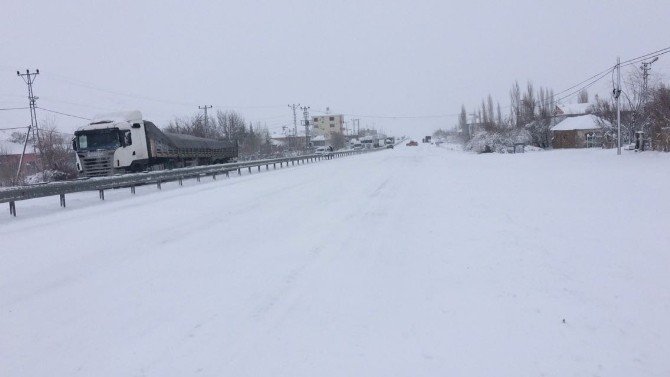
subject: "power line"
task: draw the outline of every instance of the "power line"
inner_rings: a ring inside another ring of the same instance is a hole
[[[15,107],[11,108],[0,108],[0,111],[4,111],[17,110],[22,110],[29,109],[29,107]]]
[[[199,104],[192,102],[187,102],[143,96],[99,87],[94,84],[76,79],[70,78],[66,76],[57,74],[51,74],[51,76],[74,85],[118,96],[120,96],[156,102],[183,106],[188,107],[196,106]],[[235,109],[251,109],[274,108],[284,107],[282,105],[268,105],[250,106],[228,105],[220,105],[214,104],[215,107]]]
[[[53,110],[44,108],[42,107],[36,107],[38,108],[45,111],[65,116],[76,118],[84,120],[91,120],[91,118],[88,118],[76,115],[66,113]]]
[[[635,64],[643,60],[657,56],[659,56],[667,53],[670,52],[670,46],[665,48],[657,50],[653,52],[649,53],[633,58],[629,59],[625,61],[621,62],[621,65],[628,65]]]

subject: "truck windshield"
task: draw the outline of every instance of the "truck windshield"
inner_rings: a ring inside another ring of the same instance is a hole
[[[120,147],[119,135],[117,130],[99,130],[95,131],[91,131],[77,134],[77,145],[79,150],[106,149],[115,149]]]

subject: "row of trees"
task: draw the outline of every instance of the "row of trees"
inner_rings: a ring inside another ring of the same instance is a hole
[[[621,104],[621,131],[623,144],[635,141],[635,133],[639,131],[643,132],[646,139],[651,142],[652,149],[670,151],[669,143],[670,133],[670,88],[662,82],[650,78],[646,83],[642,72],[636,69],[630,72],[623,81],[622,93],[620,97]],[[604,100],[596,98],[592,111],[596,115],[614,125],[617,120],[617,113],[615,104],[613,100]],[[616,130],[610,129],[609,134],[616,137]]]
[[[551,147],[551,128],[558,120],[554,112],[557,104],[553,89],[541,87],[537,90],[530,81],[523,89],[516,81],[509,92],[509,105],[503,110],[498,102],[494,105],[492,97],[488,96],[481,102],[481,106],[469,114],[462,105],[457,128],[462,142],[466,144],[467,149],[482,151],[487,148],[501,149],[517,142],[531,144],[543,148]],[[655,149],[666,150],[670,113],[670,109],[668,101],[670,89],[662,84],[650,80],[646,82],[640,70],[635,69],[628,74],[624,80],[621,98],[622,139],[624,143],[633,142],[635,131],[643,131],[646,137],[650,138]],[[596,94],[588,111],[609,122],[602,122],[606,135],[612,139],[616,139],[616,130],[609,125],[616,124],[616,109],[613,98],[600,99]],[[584,89],[577,93],[577,103],[589,103],[589,93]]]
[[[176,118],[165,128],[166,132],[186,134],[194,136],[222,140],[226,140],[238,143],[240,155],[249,156],[261,155],[270,153],[271,149],[270,134],[267,128],[263,127],[258,123],[254,126],[251,122],[247,123],[245,119],[238,113],[234,111],[224,111],[218,110],[214,117],[209,117],[205,119],[204,115]]]
[[[537,91],[531,82],[527,82],[524,91],[517,81],[509,91],[510,105],[506,108],[507,112],[504,114],[498,101],[494,107],[492,96],[488,95],[486,99],[482,100],[481,107],[469,114],[463,105],[459,116],[458,127],[462,140],[466,144],[467,148],[481,152],[490,148],[499,149],[518,142],[531,143],[543,148],[550,146],[551,137],[550,132],[551,123],[554,107],[554,93],[552,89],[540,87]],[[579,96],[584,102],[588,102],[588,93],[584,91]]]

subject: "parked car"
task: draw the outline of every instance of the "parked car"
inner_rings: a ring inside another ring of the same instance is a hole
[[[412,140],[405,145],[407,146],[418,146],[418,143],[416,141]]]
[[[321,146],[316,149],[314,154],[319,155],[324,155],[328,154],[332,151],[332,147]]]

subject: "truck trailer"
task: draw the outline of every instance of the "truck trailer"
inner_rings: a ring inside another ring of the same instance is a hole
[[[197,137],[181,134],[163,132],[151,122],[143,119],[140,111],[131,111],[98,115],[87,125],[78,129],[73,140],[73,148],[76,152],[76,165],[80,176],[96,177],[135,172],[230,162],[236,159],[238,155],[237,143]]]

